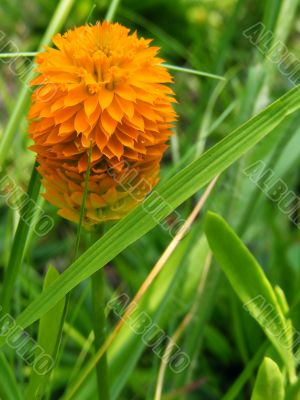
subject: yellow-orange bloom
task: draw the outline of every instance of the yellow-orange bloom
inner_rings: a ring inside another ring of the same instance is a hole
[[[59,208],[59,213],[67,219],[78,221],[88,163],[88,155],[91,147],[91,164],[86,209],[85,226],[92,225],[102,221],[119,219],[144,198],[157,182],[161,158],[167,147],[166,143],[172,133],[171,128],[176,116],[170,103],[175,102],[172,90],[165,84],[173,81],[166,68],[160,64],[164,61],[157,57],[159,47],[149,46],[151,40],[137,37],[136,33],[130,34],[128,29],[116,23],[112,24],[105,22],[101,24],[83,26],[52,37],[56,48],[47,47],[45,52],[40,53],[36,58],[38,75],[31,83],[37,86],[32,96],[32,102],[29,114],[30,123],[29,132],[35,144],[30,148],[38,154],[39,170],[43,178],[42,183],[46,189],[45,198]]]

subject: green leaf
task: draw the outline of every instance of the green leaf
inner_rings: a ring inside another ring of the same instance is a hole
[[[43,350],[43,354],[47,354],[49,360],[54,366],[54,361],[55,361],[60,338],[59,335],[61,329],[62,319],[64,314],[65,302],[65,298],[59,302],[41,318],[39,326],[38,339],[38,344]],[[33,399],[41,399],[46,391],[48,381],[51,373],[52,368],[46,373],[42,374],[33,368],[31,373],[29,385],[26,395],[26,399],[30,400]],[[50,266],[47,272],[44,282],[43,290],[46,290],[60,275],[54,267]],[[35,357],[39,357],[41,351],[39,351]],[[48,364],[45,369],[48,370]]]
[[[279,303],[276,294],[260,266],[256,260],[239,238],[222,217],[214,213],[209,212],[206,217],[205,224],[205,230],[210,247],[217,261],[221,267],[235,292],[243,303],[245,307],[261,326],[268,337],[281,356],[287,367],[289,372],[290,379],[293,380],[295,376],[295,363],[293,355],[290,349],[290,323],[286,320]]]
[[[271,358],[265,357],[259,369],[254,388],[251,398],[251,400],[284,400],[284,383],[283,376],[278,366]]]
[[[0,396],[1,400],[20,400],[23,398],[20,392],[16,381],[15,378],[13,370],[10,366],[6,359],[4,353],[0,354]]]
[[[25,328],[41,317],[69,292],[81,282],[89,277],[96,271],[104,266],[122,251],[156,226],[162,219],[166,217],[176,208],[214,178],[217,174],[221,173],[269,133],[287,117],[300,108],[300,95],[298,87],[296,87],[229,135],[202,155],[199,159],[195,161],[167,181],[160,184],[147,199],[128,215],[115,225],[68,268],[60,277],[32,302],[18,318],[17,322]],[[4,344],[2,339],[0,345]]]

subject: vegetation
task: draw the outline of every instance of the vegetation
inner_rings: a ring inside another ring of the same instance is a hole
[[[299,69],[300,51],[298,42],[300,17],[297,1],[193,0],[95,0],[33,0],[2,0],[0,7],[0,221],[0,400],[36,399],[213,400],[300,400],[299,361],[300,207],[299,196],[300,114]],[[175,105],[178,118],[170,144],[161,164],[160,181],[150,195],[120,221],[106,223],[91,231],[84,229],[85,195],[81,209],[81,223],[77,225],[60,217],[55,207],[44,200],[34,153],[27,148],[33,143],[29,137],[27,117],[32,89],[27,85],[35,74],[32,63],[35,55],[57,32],[105,19],[121,23],[162,48],[160,52],[174,78],[173,90],[179,103]]]

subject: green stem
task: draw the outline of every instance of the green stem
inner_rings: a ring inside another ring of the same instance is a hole
[[[106,335],[105,312],[105,301],[104,290],[105,286],[104,281],[104,269],[100,269],[91,276],[92,301],[93,315],[92,315],[95,338],[94,345],[95,343],[95,353],[101,348],[105,341]],[[107,357],[106,352],[96,366],[97,381],[98,387],[98,396],[99,400],[110,400],[109,391],[108,372]]]
[[[26,57],[34,57],[39,53],[37,52],[19,52],[15,53],[0,53],[0,58],[9,58]]]
[[[226,81],[226,78],[222,76],[217,75],[210,73],[198,70],[182,67],[164,63],[160,65],[171,70],[187,73],[210,78],[215,79]]]
[[[77,259],[78,255],[79,248],[81,235],[81,231],[83,222],[85,215],[85,206],[88,190],[88,186],[90,174],[91,162],[92,147],[92,143],[91,141],[88,156],[88,167],[86,173],[84,188],[81,206],[80,211],[80,217],[78,226],[77,231],[75,246],[74,261]]]

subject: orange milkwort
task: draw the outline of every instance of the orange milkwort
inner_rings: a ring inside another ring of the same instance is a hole
[[[47,200],[59,208],[59,214],[67,219],[78,222],[88,164],[88,155],[91,149],[91,161],[84,226],[88,227],[100,222],[119,219],[125,215],[144,198],[158,181],[160,162],[167,147],[167,142],[172,133],[172,126],[177,117],[171,103],[176,102],[173,91],[166,84],[173,82],[170,74],[162,64],[163,60],[157,56],[159,47],[150,46],[151,40],[138,37],[136,32],[132,33],[125,27],[117,23],[104,22],[75,28],[62,35],[58,34],[53,37],[54,48],[47,47],[36,58],[38,76],[30,84],[36,87],[32,95],[29,117],[29,133],[34,142],[30,149],[36,152],[43,186],[46,190],[44,195]]]

